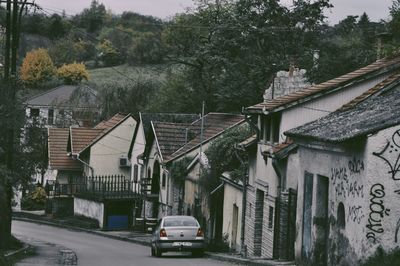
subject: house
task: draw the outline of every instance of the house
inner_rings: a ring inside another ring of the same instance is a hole
[[[83,169],[82,164],[68,156],[67,147],[69,135],[69,128],[48,128],[48,169],[45,174],[44,185],[49,181],[55,182],[56,180],[61,184],[68,184],[72,178],[78,176],[82,175]]]
[[[217,221],[213,219],[212,210],[222,209],[222,196],[219,201],[212,201],[219,208],[210,205],[210,198],[202,190],[199,184],[199,178],[201,169],[207,166],[207,160],[204,153],[212,142],[218,137],[222,136],[224,132],[232,128],[245,124],[243,115],[216,113],[210,113],[201,118],[189,124],[182,123],[152,122],[152,137],[149,141],[145,153],[145,164],[147,171],[147,177],[151,179],[151,195],[155,196],[149,206],[148,214],[154,217],[158,217],[169,214],[183,214],[194,215],[205,229],[210,227],[210,230],[206,230],[209,238],[212,238],[215,233],[221,233],[222,229],[222,218],[220,210],[218,215],[221,219]]]
[[[36,95],[24,102],[28,122],[32,123],[34,119],[42,125],[48,127],[56,126],[61,127],[66,127],[72,125],[88,126],[91,122],[97,118],[99,111],[96,101],[97,92],[89,87],[85,86],[71,85],[62,85],[55,88]]]
[[[130,180],[130,166],[128,158],[128,154],[130,145],[136,125],[136,120],[130,115],[117,114],[110,119],[100,123],[93,128],[70,128],[68,147],[69,156],[82,163],[84,176],[80,178],[81,182],[77,181],[80,186],[76,189],[78,190],[74,197],[74,214],[86,216],[98,220],[100,227],[109,229],[126,228],[132,225],[134,209],[137,207],[137,198],[138,193],[135,189],[135,185]]]
[[[288,163],[287,179],[298,179],[297,215],[296,224],[297,231],[295,248],[296,260],[299,264],[338,265],[358,265],[376,251],[379,247],[388,252],[399,247],[400,212],[398,208],[400,189],[400,172],[399,168],[400,148],[400,74],[394,74],[376,85],[338,110],[315,121],[285,132],[297,145],[298,160],[293,167],[293,161]]]
[[[261,103],[246,108],[242,111],[247,117],[247,121],[257,132],[256,148],[251,149],[249,156],[249,177],[245,197],[245,225],[243,247],[243,253],[252,256],[279,259],[293,259],[295,254],[296,219],[297,193],[299,187],[297,179],[287,175],[289,167],[296,168],[299,161],[299,154],[296,150],[297,146],[284,136],[284,132],[330,114],[346,103],[355,98],[390,76],[400,67],[400,58],[379,60],[365,67],[323,83],[309,86],[276,98],[268,99]]]
[[[200,116],[195,114],[186,114],[164,113],[139,113],[139,116],[128,154],[128,157],[131,163],[131,180],[135,181],[139,184],[141,179],[145,173],[143,165],[144,164],[143,157],[147,141],[150,137],[152,129],[150,124],[153,122],[160,122],[183,123],[191,123],[196,120],[200,118]]]

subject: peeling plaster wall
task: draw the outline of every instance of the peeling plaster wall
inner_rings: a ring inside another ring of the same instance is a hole
[[[241,250],[241,241],[240,236],[241,238],[242,206],[242,196],[243,194],[241,190],[233,186],[228,183],[224,183],[224,195],[223,218],[223,235],[227,235],[228,239],[229,247],[234,250],[238,252]],[[233,222],[233,210],[235,204],[238,208],[237,219],[236,242],[232,244]]]
[[[99,223],[99,228],[103,228],[104,207],[104,204],[100,202],[92,201],[75,197],[74,200],[74,215],[80,215],[91,218],[96,219]]]
[[[398,232],[400,225],[400,210],[397,206],[400,198],[400,169],[395,169],[399,167],[400,149],[400,127],[399,126],[383,130],[364,141],[353,141],[349,144],[332,146],[327,144],[311,147],[299,146],[300,167],[288,173],[288,178],[298,178],[297,218],[296,227],[296,240],[295,247],[297,263],[307,263],[307,258],[302,257],[302,244],[306,237],[311,237],[311,256],[308,261],[312,263],[318,255],[318,249],[317,238],[322,237],[317,230],[316,219],[318,200],[317,196],[318,176],[328,177],[329,183],[328,214],[328,236],[327,247],[328,265],[353,265],[358,263],[374,253],[378,246],[382,246],[386,251],[399,246]],[[304,177],[306,172],[313,174],[313,187],[311,236],[303,236]],[[343,202],[345,227],[341,228],[338,222],[338,204]]]

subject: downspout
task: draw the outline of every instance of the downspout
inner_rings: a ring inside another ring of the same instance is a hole
[[[260,130],[251,120],[249,116],[245,116],[245,120],[256,133],[257,139],[258,141],[260,138]]]
[[[76,157],[78,161],[79,161],[88,167],[89,167],[89,168],[91,171],[92,176],[94,176],[94,171],[93,167],[92,167],[87,163],[80,158],[78,153],[77,156],[78,157]]]
[[[280,200],[282,184],[282,175],[279,169],[278,165],[278,161],[273,155],[272,157],[272,165],[276,173],[278,178],[277,197],[277,203],[280,204]],[[274,230],[274,234],[273,241],[277,240],[279,236],[280,232],[280,214],[277,208],[275,208],[275,212]],[[273,257],[275,257],[277,251],[275,249],[279,246],[278,244],[280,243],[273,243]]]

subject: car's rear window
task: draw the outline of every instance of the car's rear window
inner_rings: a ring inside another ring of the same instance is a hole
[[[196,220],[192,218],[165,218],[164,221],[163,226],[165,227],[169,227],[186,226],[190,226],[190,227],[194,226],[198,226],[198,224]]]

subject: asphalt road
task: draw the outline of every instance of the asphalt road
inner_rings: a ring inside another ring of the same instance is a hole
[[[55,227],[19,221],[13,221],[12,226],[12,231],[15,236],[34,243],[38,242],[50,244],[56,246],[61,246],[73,250],[76,254],[78,258],[78,265],[85,266],[148,266],[169,266],[167,265],[176,266],[182,265],[186,266],[195,265],[233,265],[231,264],[207,258],[193,258],[187,253],[166,253],[160,258],[155,258],[150,256],[150,247],[147,247],[131,243],[107,238],[83,232],[79,232]]]

